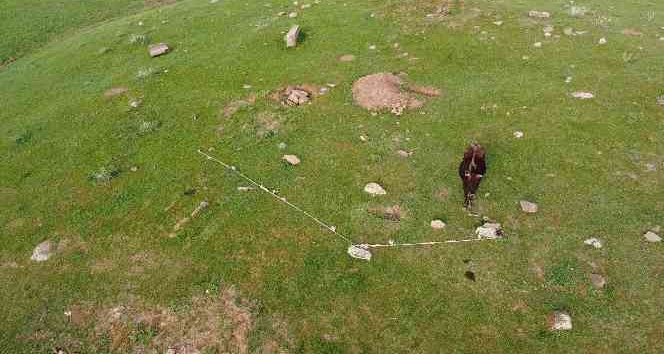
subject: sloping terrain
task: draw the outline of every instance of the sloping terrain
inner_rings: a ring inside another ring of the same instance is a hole
[[[80,353],[193,351],[251,353],[292,352],[315,353],[589,353],[657,353],[664,345],[664,327],[658,305],[664,285],[661,243],[645,241],[644,232],[662,234],[664,150],[662,141],[664,80],[664,5],[653,1],[568,3],[560,1],[470,1],[445,8],[444,2],[378,0],[301,2],[282,1],[191,0],[125,17],[68,35],[0,69],[0,314],[0,351],[11,353],[49,352],[56,348]],[[469,141],[478,140],[488,151],[489,168],[478,195],[474,211],[502,223],[506,236],[502,241],[374,250],[370,263],[348,257],[345,243],[267,195],[236,176],[197,154],[198,149],[217,157],[328,222],[357,243],[416,242],[468,238],[481,221],[462,209],[463,197],[456,168]],[[352,86],[360,78],[373,73],[393,73],[411,85],[441,89],[439,97],[422,97],[422,107],[372,112],[354,104]],[[276,100],[289,85],[311,93],[309,104],[291,106]],[[563,310],[572,317],[573,330],[549,331],[549,316]],[[52,256],[43,263],[29,260],[34,247],[46,240],[52,241]],[[296,48],[286,49],[283,36],[294,23],[303,26],[301,39]],[[147,45],[164,42],[173,49],[168,54],[151,59]],[[370,181],[382,185],[387,195],[372,197],[362,190]],[[519,201],[537,202],[537,214],[523,213]],[[295,167],[281,160],[285,154],[297,155],[302,162]],[[592,236],[602,241],[602,249],[583,244]],[[550,18],[529,17],[529,10],[550,12]],[[442,230],[432,230],[430,222],[440,219],[448,225]],[[592,93],[593,99],[574,98],[574,93]],[[596,287],[598,274],[607,284]],[[471,270],[476,281],[463,276]]]

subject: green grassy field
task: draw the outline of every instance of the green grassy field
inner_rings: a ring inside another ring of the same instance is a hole
[[[0,353],[50,353],[56,347],[71,353],[166,353],[168,348],[187,345],[204,353],[661,353],[664,349],[664,326],[660,304],[664,286],[661,243],[644,242],[643,233],[664,223],[664,108],[656,103],[664,91],[664,3],[653,1],[586,1],[584,16],[571,16],[567,1],[468,1],[445,17],[428,17],[437,4],[421,0],[324,0],[298,12],[297,19],[277,14],[297,9],[291,1],[188,0],[142,12],[144,2],[8,2],[21,17],[0,21],[0,58],[17,57],[18,61],[0,68],[0,222]],[[463,194],[455,170],[469,141],[479,140],[489,151],[489,171],[479,191],[477,211],[502,223],[508,237],[499,241],[374,251],[370,263],[348,257],[345,243],[260,191],[237,191],[247,183],[195,153],[202,148],[327,221],[358,243],[414,242],[466,238],[479,223],[462,209]],[[406,73],[408,82],[442,88],[445,94],[399,117],[387,113],[375,115],[353,104],[351,86],[359,77],[376,72]],[[270,93],[288,84],[336,85],[309,105],[287,108],[269,99]],[[571,331],[548,331],[547,317],[555,310],[566,310],[574,319]],[[29,260],[34,246],[47,239],[61,245],[52,258],[40,264]],[[376,217],[369,210],[398,204],[406,214],[398,223]],[[296,48],[286,51],[282,33],[298,23],[306,36]],[[174,225],[205,199],[211,205],[170,238]],[[225,118],[224,106],[256,94],[256,103]],[[160,58],[148,57],[147,43],[169,42],[174,51]],[[379,182],[389,194],[373,198],[362,191],[368,182]],[[608,280],[605,289],[595,290],[587,277],[595,271]],[[520,211],[519,200],[538,202],[539,212],[531,216]],[[287,166],[280,158],[287,152],[303,159],[300,166]],[[550,11],[551,19],[529,19],[528,10]],[[582,243],[592,236],[604,241],[603,249],[594,249]],[[428,224],[435,218],[448,223],[444,231],[432,231]],[[105,98],[107,89],[127,86],[126,94]],[[572,99],[573,91],[593,92],[594,100]],[[469,265],[478,277],[476,283],[463,278]],[[406,160],[397,154],[398,148],[416,151]],[[355,62],[339,62],[343,54],[355,54]],[[545,25],[555,26],[551,38],[543,35]],[[266,121],[279,128],[262,134]],[[639,32],[642,36],[623,35],[625,28]],[[566,26],[581,34],[565,35]]]

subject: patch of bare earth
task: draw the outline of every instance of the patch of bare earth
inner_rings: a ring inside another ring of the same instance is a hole
[[[147,8],[155,8],[174,4],[178,1],[176,0],[144,0],[144,6]]]
[[[128,88],[124,86],[122,86],[118,87],[112,88],[104,92],[104,96],[107,98],[115,97],[121,95],[122,95],[128,92]]]
[[[136,353],[171,353],[176,354],[221,353],[247,354],[253,351],[249,342],[258,339],[258,353],[288,353],[288,347],[293,345],[284,321],[271,320],[271,329],[257,331],[256,305],[252,301],[242,297],[230,286],[215,294],[207,294],[193,297],[185,310],[176,310],[163,306],[147,304],[139,299],[133,299],[124,304],[100,308],[85,304],[72,305],[66,312],[70,324],[80,330],[88,329],[86,338],[70,338],[66,341],[51,333],[48,339],[68,345],[67,352],[84,350]]]
[[[281,121],[277,115],[272,112],[266,111],[260,113],[256,115],[254,126],[256,133],[257,137],[264,138],[272,136],[277,134],[281,126]]]
[[[231,117],[240,110],[249,107],[253,106],[255,103],[257,98],[255,94],[252,94],[241,100],[232,101],[225,106],[222,113],[223,113],[224,118],[229,118]]]
[[[398,222],[405,217],[406,213],[398,204],[393,206],[383,207],[382,206],[378,207],[369,207],[367,211],[371,214],[386,220]]]
[[[401,115],[405,109],[418,108],[424,105],[425,99],[417,97],[416,94],[430,97],[434,97],[440,95],[441,91],[430,86],[406,85],[401,77],[397,75],[389,73],[379,73],[365,76],[359,79],[353,84],[352,91],[354,100],[356,104],[371,111],[378,111],[387,110],[396,115]]]

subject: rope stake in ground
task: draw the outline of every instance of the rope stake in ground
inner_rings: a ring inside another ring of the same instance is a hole
[[[477,238],[454,240],[413,243],[366,244],[353,243],[350,238],[336,231],[336,227],[331,225],[296,205],[290,202],[284,197],[280,196],[275,190],[271,190],[267,188],[262,184],[239,172],[236,167],[228,164],[198,149],[198,153],[207,158],[207,160],[215,162],[266,193],[312,220],[327,230],[334,235],[348,243],[349,246],[347,252],[351,257],[369,261],[372,256],[370,249],[375,248],[404,247],[409,247],[430,246],[442,244],[463,243],[468,242],[488,240],[493,240],[501,238],[500,224],[486,224],[482,227],[478,228],[477,234]],[[488,225],[497,225],[497,229],[491,234],[487,234],[478,230],[485,228]]]

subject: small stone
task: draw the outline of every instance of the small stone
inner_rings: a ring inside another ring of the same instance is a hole
[[[523,138],[524,134],[522,131],[517,131],[513,133],[514,137],[518,139]]]
[[[592,284],[595,288],[599,290],[604,288],[606,284],[606,280],[605,279],[602,275],[596,273],[592,273],[588,276]]]
[[[652,172],[657,170],[657,166],[655,164],[651,163],[646,163],[646,171],[651,172]]]
[[[565,83],[571,83],[573,79],[573,77],[571,76],[567,76],[565,79]]]
[[[570,36],[574,35],[574,29],[571,27],[566,27],[565,29],[564,27],[563,33],[568,36]]]
[[[492,239],[501,238],[503,234],[501,224],[489,222],[485,222],[482,226],[476,228],[475,233],[479,239]]]
[[[530,202],[526,201],[520,201],[520,205],[522,209],[523,212],[532,214],[538,212],[538,205],[535,203]]]
[[[532,10],[527,14],[532,18],[550,18],[550,13],[545,11],[540,11]]]
[[[243,89],[247,90],[252,88],[252,86],[248,84],[244,84],[243,87]]]
[[[352,245],[348,248],[347,252],[351,257],[368,261],[370,261],[372,256],[371,252],[367,249],[361,246],[364,246],[362,245]]]
[[[600,38],[598,42],[598,44],[602,45],[607,43],[607,39],[605,38]]]
[[[537,42],[532,45],[536,48],[541,48],[542,46],[542,42]]]
[[[291,18],[296,18],[298,16],[297,12],[292,12],[290,13],[289,13],[288,17]]]
[[[354,55],[350,54],[345,54],[347,55],[341,55],[343,56],[339,57],[339,61],[344,62],[349,62],[354,61],[356,57]]]
[[[369,194],[376,196],[381,195],[385,195],[387,194],[383,187],[378,184],[374,182],[370,182],[372,183],[368,183],[364,188],[364,191]]]
[[[311,7],[311,4],[303,4],[301,7],[301,9],[306,9]]]
[[[397,153],[400,157],[406,158],[410,157],[413,153],[412,151],[400,150],[398,150]]]
[[[441,220],[432,220],[430,224],[431,228],[435,230],[441,230],[445,228],[446,226],[446,224]]]
[[[497,26],[502,26],[504,22],[502,21],[496,21],[492,23]]]
[[[47,261],[53,254],[53,246],[51,240],[46,240],[35,247],[32,254],[31,259],[32,261],[41,262]]]
[[[286,35],[284,39],[285,39],[287,48],[291,48],[296,46],[297,45],[300,33],[300,26],[298,25],[293,25]]]
[[[132,166],[131,168],[130,166],[130,171],[132,172],[136,172],[138,171],[138,167],[136,166]]]
[[[140,106],[142,102],[139,100],[131,100],[129,104],[131,108],[136,108]]]
[[[279,12],[277,15],[280,16],[284,16],[288,13],[284,11]]]
[[[360,141],[364,142],[368,142],[368,140],[369,140],[367,136],[362,135],[359,137]]]
[[[155,45],[148,45],[149,54],[152,58],[157,57],[166,54],[170,51],[170,49],[168,45],[164,43],[160,43]]]
[[[599,249],[603,247],[602,243],[599,239],[595,238],[589,238],[584,241],[584,244],[591,246],[597,249]]]
[[[300,164],[301,162],[301,160],[295,155],[285,155],[281,158],[285,161],[291,165],[296,166]]]
[[[576,92],[571,93],[572,97],[580,99],[590,99],[594,98],[594,94],[589,92],[576,91],[578,92]]]
[[[237,190],[241,192],[245,192],[255,190],[255,187],[247,186],[239,186],[238,185]]]
[[[553,331],[562,330],[572,330],[572,320],[571,316],[567,313],[562,311],[556,311],[549,316],[549,329]]]
[[[662,96],[658,96],[656,100],[658,105],[663,106],[664,106],[664,95],[660,95]]]
[[[550,25],[548,25],[544,27],[543,30],[544,33],[550,33],[554,32],[554,26]]]
[[[653,243],[657,242],[661,242],[662,238],[658,235],[655,233],[651,231],[649,231],[644,234],[644,237],[647,242],[653,242]]]
[[[367,48],[370,50],[375,50],[376,49],[376,45],[371,45]]]

